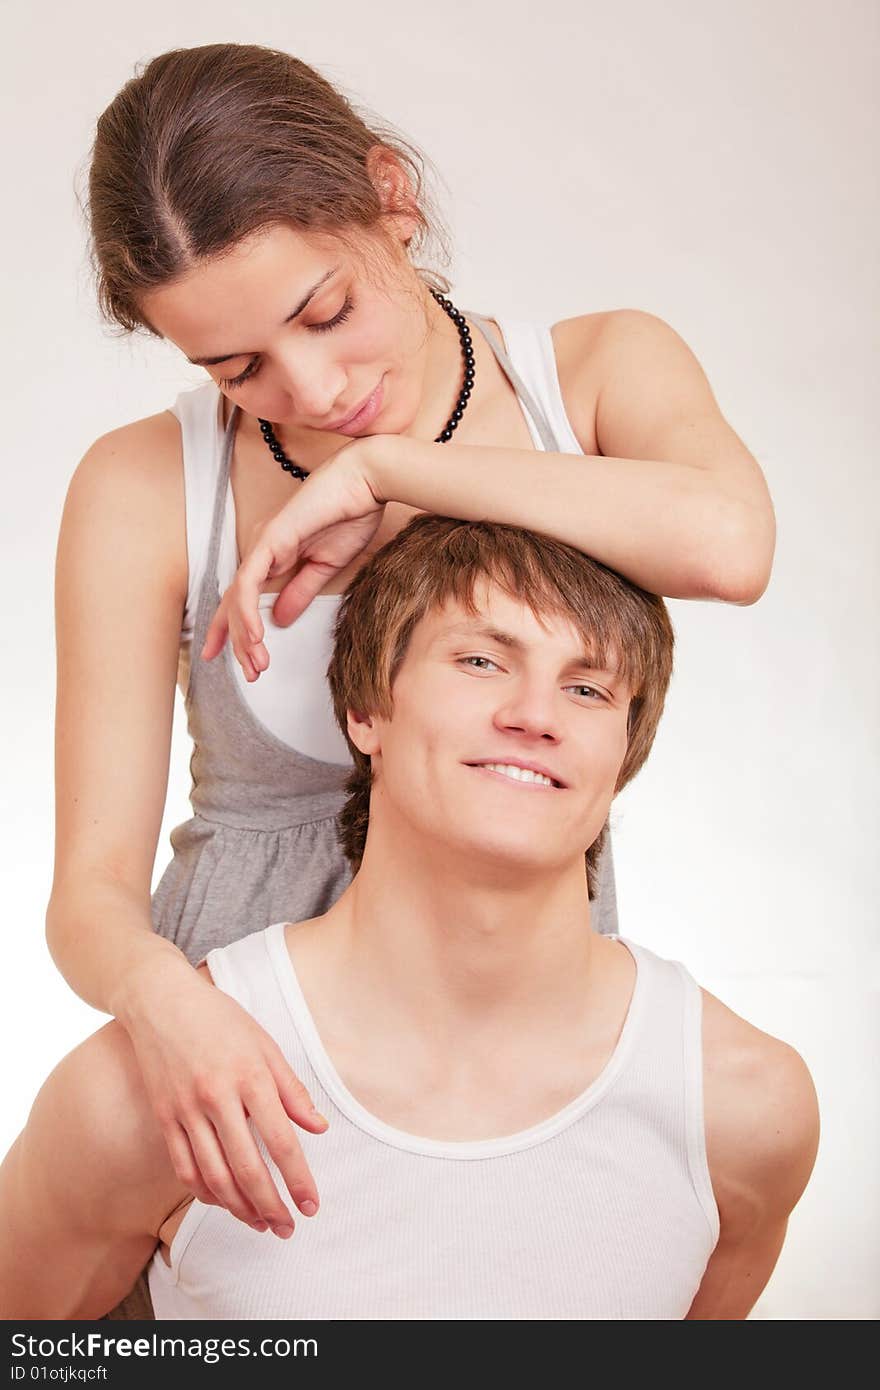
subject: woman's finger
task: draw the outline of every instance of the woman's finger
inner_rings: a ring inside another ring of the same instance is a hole
[[[251,683],[259,677],[259,670],[251,658],[249,649],[236,640],[233,644],[233,652],[235,659],[239,662],[246,680]]]
[[[292,1123],[280,1102],[276,1088],[272,1086],[253,1095],[246,1102],[251,1121],[262,1139],[273,1162],[278,1169],[291,1198],[302,1213],[307,1216],[315,1215],[319,1204],[317,1187]],[[252,1201],[256,1195],[252,1188],[248,1188]]]
[[[252,645],[262,642],[265,629],[258,609],[262,586],[272,570],[275,558],[272,548],[260,541],[241,564],[232,583],[224,594],[217,610],[208,627],[202,651],[203,660],[211,660],[222,650],[227,638],[231,638],[235,647],[236,640],[245,640]]]
[[[208,627],[204,644],[201,653],[201,658],[206,661],[213,660],[222,650],[228,637],[229,627],[226,612],[225,599],[220,604]]]
[[[221,652],[228,639],[234,636],[239,629],[246,633],[248,642],[252,644],[261,644],[264,634],[264,628],[259,612],[259,592],[256,604],[256,618],[244,619],[239,617],[237,613],[231,611],[234,599],[234,590],[229,587],[208,627],[201,654],[202,659],[209,661]]]
[[[205,1205],[224,1206],[218,1197],[205,1184],[186,1131],[181,1124],[175,1121],[164,1130],[166,1141],[175,1171],[179,1179],[198,1201]],[[268,1229],[268,1224],[242,1194],[243,1210],[246,1214],[241,1218],[255,1230],[262,1232]]]
[[[275,573],[280,573],[283,566],[277,564],[276,550],[263,536],[242,561],[224,600],[229,606],[229,617],[230,627],[247,633],[253,642],[263,639],[264,631],[259,609],[259,603],[263,584]]]
[[[207,1187],[203,1180],[186,1132],[177,1121],[173,1121],[163,1128],[164,1137],[175,1173],[180,1182],[191,1192],[196,1199],[206,1205],[217,1205],[217,1198]]]
[[[270,1067],[280,1100],[288,1117],[301,1127],[312,1133],[323,1133],[329,1125],[325,1116],[319,1112],[306,1088],[290,1067],[280,1050],[277,1056],[270,1061]]]
[[[240,1110],[219,1115],[214,1122],[218,1137],[238,1188],[278,1235],[294,1227],[293,1218],[260,1152],[251,1129]],[[274,1150],[285,1158],[287,1169],[295,1175],[292,1184],[285,1176],[285,1182],[296,1205],[308,1216],[317,1210],[317,1191],[300,1147],[275,1095],[274,1099],[267,1094],[252,1107],[248,1106],[251,1122],[264,1141],[273,1161],[277,1162]],[[282,1134],[282,1127],[291,1133]]]
[[[299,618],[314,598],[324,587],[337,570],[334,566],[308,559],[281,591],[273,607],[273,617],[276,623],[285,627]]]
[[[269,1219],[262,1210],[240,1186],[228,1162],[217,1132],[204,1116],[198,1115],[188,1121],[187,1134],[194,1158],[205,1186],[218,1204],[245,1223],[251,1225],[256,1221],[265,1220],[272,1226],[292,1227],[292,1220],[280,1200],[269,1204],[274,1220]],[[279,1222],[277,1213],[280,1209],[284,1214]],[[242,1112],[241,1125],[247,1130]]]
[[[269,656],[267,648],[261,640],[249,649],[249,653],[252,664],[257,672],[259,673],[267,669],[269,665]]]

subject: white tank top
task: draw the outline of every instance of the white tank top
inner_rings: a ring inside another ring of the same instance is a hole
[[[563,1110],[523,1132],[483,1141],[442,1142],[397,1130],[375,1117],[348,1092],[320,1040],[279,923],[207,955],[216,985],[241,1003],[273,1037],[331,1126],[321,1137],[297,1131],[308,1161],[319,1180],[323,1206],[314,1219],[300,1219],[289,1242],[254,1232],[223,1209],[193,1201],[172,1241],[169,1267],[157,1250],[148,1271],[156,1319],[442,1319],[681,1319],[688,1312],[719,1234],[719,1218],[707,1165],[703,1114],[700,988],[682,965],[618,937],[637,962],[636,985],[616,1047],[601,1074]],[[281,1192],[284,1183],[259,1138],[260,1150]]]
[[[332,631],[341,596],[318,596],[290,628],[276,626],[270,613],[277,595],[267,594],[259,600],[271,665],[255,683],[247,683],[237,661],[231,662],[243,697],[253,714],[278,738],[305,755],[326,762],[351,765],[349,750],[335,719],[326,674],[332,651]],[[221,393],[212,381],[179,395],[173,407],[182,431],[189,578],[187,600],[181,634],[178,682],[184,695],[188,685],[196,601],[205,568],[213,504],[222,446]],[[583,453],[565,411],[549,326],[504,319],[498,322],[513,366],[542,409],[566,452]],[[228,488],[218,567],[221,592],[230,584],[238,566],[233,492]],[[522,408],[536,449],[545,447],[528,409]]]

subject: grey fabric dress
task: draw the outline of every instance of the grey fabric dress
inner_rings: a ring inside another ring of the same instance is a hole
[[[336,817],[343,802],[348,767],[316,760],[297,752],[264,726],[245,703],[232,664],[235,659],[229,643],[209,664],[199,658],[208,627],[220,600],[218,565],[230,466],[238,418],[237,406],[231,414],[224,438],[214,500],[207,563],[196,606],[190,678],[185,703],[194,750],[191,761],[193,817],[173,830],[171,839],[174,855],[152,897],[154,930],[175,943],[195,965],[210,952],[279,921],[300,921],[322,914],[337,900],[352,878],[337,837]],[[481,330],[532,417],[547,451],[566,452],[539,405],[484,325],[485,319],[468,311],[467,318]],[[590,914],[594,928],[604,934],[618,934],[613,862],[609,843],[600,864],[598,893]],[[127,1320],[153,1316],[144,1278],[108,1317]]]

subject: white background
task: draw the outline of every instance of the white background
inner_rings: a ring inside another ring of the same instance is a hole
[[[11,1143],[42,1080],[64,1051],[104,1021],[72,995],[51,964],[42,935],[52,859],[53,555],[66,484],[85,447],[105,430],[162,408],[203,375],[162,344],[112,338],[96,318],[73,179],[84,170],[96,117],[140,62],[172,47],[222,41],[257,42],[293,51],[420,145],[443,176],[438,193],[457,248],[451,276],[456,303],[479,312],[546,321],[613,307],[640,307],[666,318],[689,342],[707,371],[723,410],[767,470],[780,533],[772,587],[754,608],[672,602],[678,641],[677,673],[651,762],[618,804],[614,820],[623,934],[676,959],[742,1015],[798,1047],[814,1074],[824,1119],[820,1158],[776,1271],[753,1316],[766,1319],[869,1319],[878,1316],[878,984],[875,899],[878,765],[877,526],[877,148],[871,146],[880,16],[869,1],[711,0],[446,3],[433,9],[399,3],[197,0],[152,0],[138,11],[95,0],[71,6],[4,6],[3,96],[6,302],[2,335],[5,455],[0,594],[4,639],[2,876],[6,909],[0,1011],[4,1073],[0,1152]],[[157,872],[168,860],[167,830],[188,816],[188,743],[179,718]]]

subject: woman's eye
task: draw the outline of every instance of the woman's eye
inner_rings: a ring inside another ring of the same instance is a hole
[[[352,299],[347,295],[338,313],[325,322],[308,325],[310,331],[325,332],[334,328],[346,320],[350,315],[354,306]]]
[[[223,389],[232,390],[239,388],[256,375],[262,364],[260,358],[254,358],[239,375],[229,378],[220,378],[218,383]],[[338,313],[328,320],[322,323],[307,325],[310,331],[319,332],[330,331],[348,319],[354,307],[352,298],[347,295]]]
[[[225,389],[236,389],[255,376],[260,369],[261,363],[260,358],[254,358],[239,375],[231,378],[219,378],[219,385]]]

